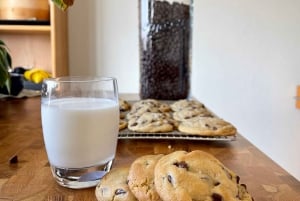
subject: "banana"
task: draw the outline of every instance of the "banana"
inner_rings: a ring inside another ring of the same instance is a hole
[[[51,77],[51,74],[48,72],[42,69],[37,68],[33,68],[33,69],[25,71],[24,76],[25,79],[29,81],[33,82],[37,84],[41,83],[45,78],[47,78]]]

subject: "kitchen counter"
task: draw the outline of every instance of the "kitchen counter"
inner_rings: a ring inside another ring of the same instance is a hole
[[[0,99],[0,200],[23,200],[38,201],[45,200],[49,201],[82,200],[87,200],[91,201],[96,200],[94,192],[95,188],[76,190],[69,189],[59,186],[52,177],[43,141],[41,124],[40,107],[40,97],[33,98],[9,99]],[[169,153],[178,150],[202,150],[211,153],[229,168],[239,175],[241,179],[240,183],[245,183],[249,191],[256,201],[296,201],[300,200],[300,182],[289,174],[239,134],[238,134],[235,141],[205,141],[183,140],[151,140],[119,139],[116,157],[113,167],[128,166],[138,157],[147,154]]]

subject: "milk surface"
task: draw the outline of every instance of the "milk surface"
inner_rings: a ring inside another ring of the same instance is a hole
[[[48,157],[51,165],[62,168],[77,168],[86,167],[103,164],[113,159],[115,155],[118,131],[119,113],[119,107],[117,103],[108,99],[82,98],[66,98],[62,99],[53,100],[50,105],[43,103],[41,107],[43,134]]]

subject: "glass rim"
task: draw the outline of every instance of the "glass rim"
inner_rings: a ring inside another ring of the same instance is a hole
[[[107,76],[63,76],[61,77],[51,78],[47,78],[43,80],[44,83],[51,82],[68,83],[80,83],[91,82],[108,81],[116,81],[116,78]]]

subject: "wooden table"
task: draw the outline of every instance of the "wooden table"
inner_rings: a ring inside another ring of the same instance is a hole
[[[0,201],[12,200],[41,201],[45,200],[50,201],[67,201],[72,200],[77,201],[86,200],[91,201],[96,200],[94,193],[94,188],[79,190],[68,189],[60,186],[53,180],[50,170],[43,142],[42,136],[40,110],[40,98],[10,99],[0,100]],[[236,141],[228,142],[195,141],[171,140],[119,140],[114,167],[121,166],[128,166],[133,160],[139,156],[147,154],[168,153],[177,150],[204,150],[214,155],[228,167],[238,174],[241,178],[241,183],[246,183],[249,191],[253,196],[256,201],[300,201],[300,182],[298,181],[281,168],[239,134]]]

